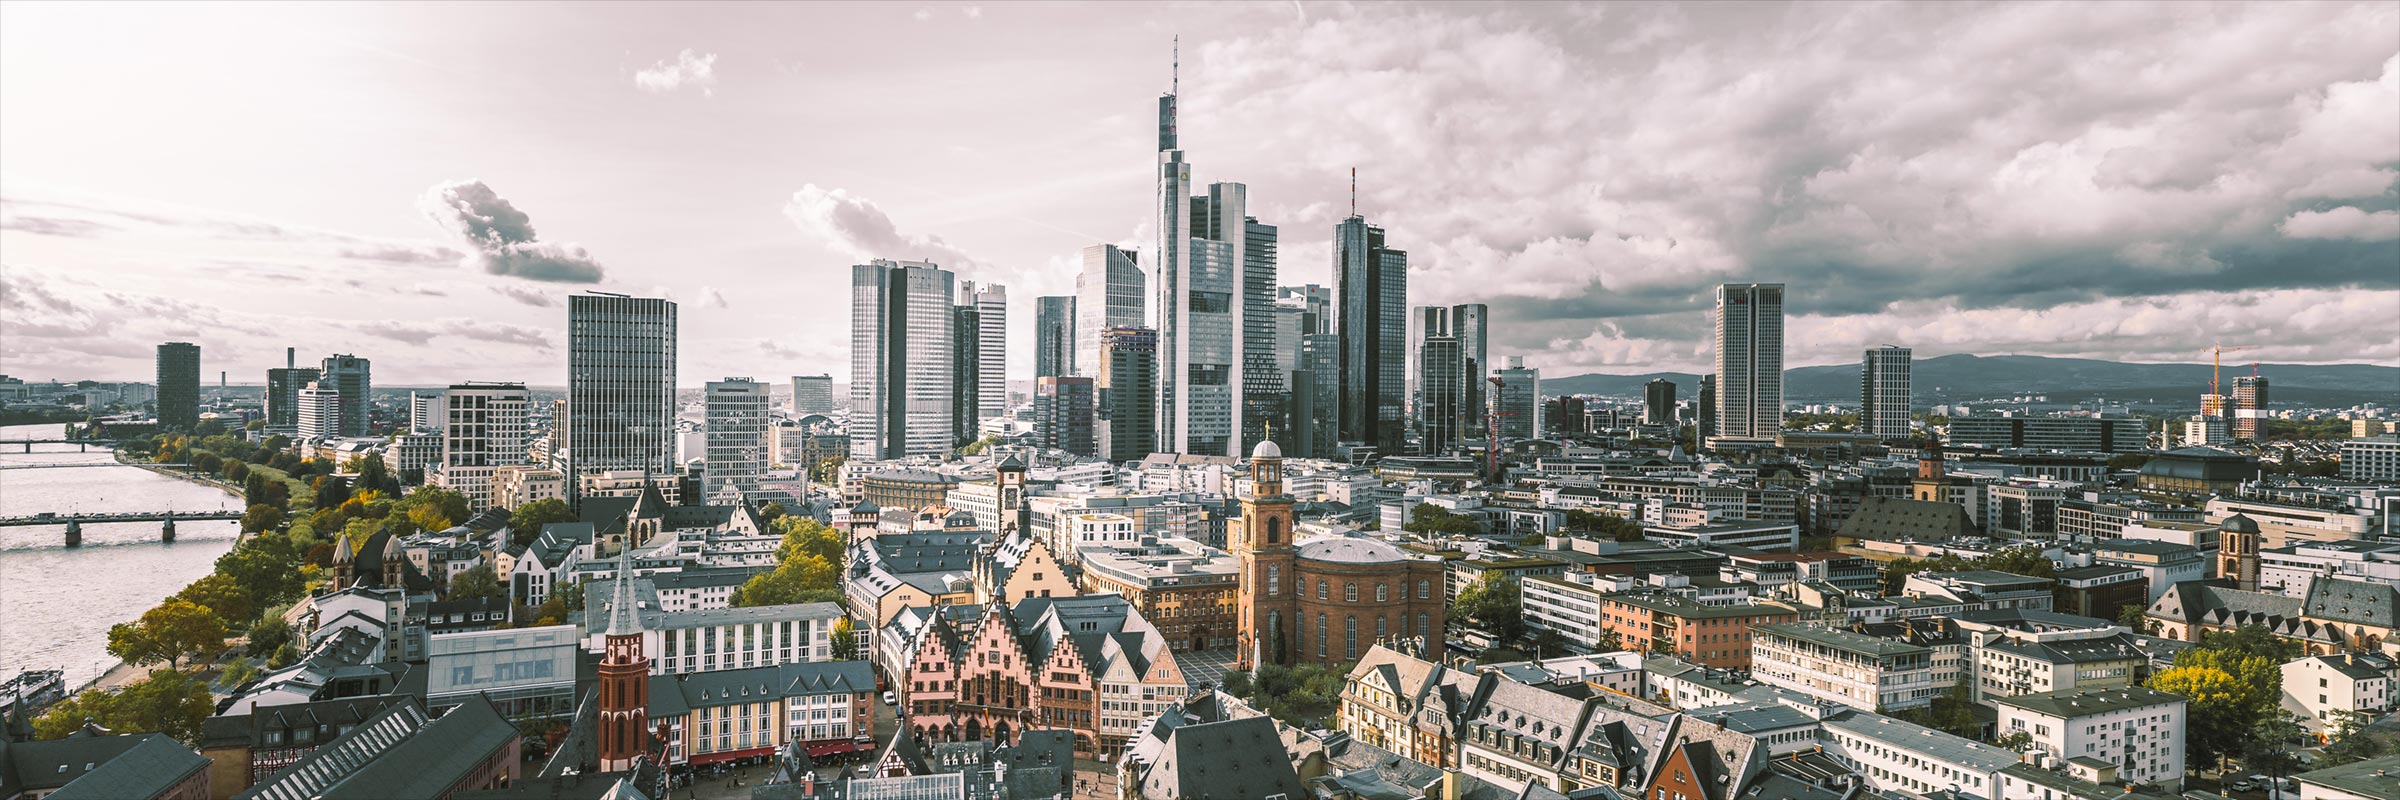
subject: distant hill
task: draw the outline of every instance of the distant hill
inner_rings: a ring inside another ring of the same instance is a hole
[[[2101,360],[2031,356],[1980,356],[1960,354],[1918,359],[1912,365],[1913,388],[1920,398],[1976,399],[2030,394],[2048,395],[2053,402],[2069,402],[2097,396],[2138,402],[2151,399],[2179,405],[2187,401],[2195,405],[2209,382],[2209,364],[2128,363]],[[2328,365],[2260,364],[2259,373],[2269,379],[2273,403],[2345,404],[2400,401],[2400,367],[2359,364]],[[1677,384],[1679,400],[1697,395],[1699,376],[1685,373],[1660,372],[1631,375],[1589,374],[1542,380],[1545,395],[1579,394],[1639,398],[1647,381],[1663,377]],[[1858,364],[1797,367],[1786,371],[1786,397],[1793,401],[1857,400],[1860,389]],[[2250,372],[2249,364],[2226,364],[2225,381]]]

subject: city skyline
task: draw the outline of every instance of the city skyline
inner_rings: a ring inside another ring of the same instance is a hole
[[[1348,169],[1360,169],[1360,209],[1410,251],[1410,305],[1489,303],[1492,357],[1522,354],[1547,376],[1704,369],[1714,287],[1723,281],[1789,284],[1786,364],[1839,364],[1888,341],[1926,358],[1965,351],[2188,362],[2211,333],[2258,343],[2250,361],[2400,363],[2392,164],[2400,161],[2400,12],[2389,6],[2110,6],[2076,33],[2012,40],[2053,13],[2034,7],[1788,7],[1756,15],[1678,6],[1262,8],[1259,15],[1211,15],[1171,6],[1061,8],[942,5],[758,8],[787,39],[636,6],[573,19],[531,8],[496,8],[487,26],[435,7],[6,7],[0,81],[13,109],[0,131],[19,154],[0,177],[0,308],[10,322],[0,356],[18,378],[144,379],[154,370],[155,341],[193,341],[206,355],[200,369],[260,383],[286,347],[376,359],[381,385],[436,386],[475,379],[565,385],[567,297],[589,288],[671,299],[686,308],[678,371],[690,389],[722,375],[845,373],[844,319],[791,305],[867,259],[929,259],[964,277],[1010,286],[1009,375],[1032,376],[1033,298],[1072,294],[1085,246],[1134,248],[1157,286],[1148,98],[1167,90],[1181,33],[1180,143],[1213,181],[1246,183],[1249,214],[1279,229],[1279,284],[1327,284]],[[910,37],[946,54],[914,65],[855,66],[877,36],[823,36],[846,27]],[[975,137],[877,113],[896,94],[977,119]],[[1017,57],[1002,42],[1033,34],[1090,43],[1069,60]],[[2310,42],[2293,54],[2211,46],[2224,39]],[[535,35],[568,24],[591,29],[592,41]],[[2009,47],[2008,65],[1960,58]],[[515,47],[535,57],[502,62],[483,52]],[[184,136],[152,135],[169,112]],[[306,74],[265,66],[306,56]]]

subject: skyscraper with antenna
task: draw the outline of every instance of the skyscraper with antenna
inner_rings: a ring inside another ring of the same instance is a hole
[[[1356,208],[1356,169],[1352,169],[1352,215],[1336,225],[1334,233],[1335,329],[1341,340],[1339,439],[1372,446],[1378,455],[1404,454],[1406,420],[1407,252],[1387,247],[1383,228],[1369,224]]]
[[[1157,209],[1159,238],[1154,278],[1157,339],[1156,413],[1160,451],[1237,457],[1263,437],[1289,404],[1281,370],[1275,366],[1276,229],[1246,214],[1247,188],[1241,183],[1215,183],[1196,196],[1190,166],[1179,146],[1178,101],[1180,62],[1178,40],[1170,92],[1160,97]]]

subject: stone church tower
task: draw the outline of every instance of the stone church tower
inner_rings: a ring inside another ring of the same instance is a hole
[[[1253,492],[1241,500],[1242,513],[1239,526],[1229,533],[1228,546],[1239,562],[1237,664],[1244,669],[1255,669],[1262,664],[1290,664],[1294,646],[1290,627],[1296,618],[1297,578],[1294,573],[1296,559],[1293,500],[1284,492],[1280,447],[1271,440],[1262,440],[1251,453],[1250,467]]]

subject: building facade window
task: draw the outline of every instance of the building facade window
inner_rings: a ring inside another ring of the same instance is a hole
[[[1267,569],[1267,593],[1270,597],[1279,595],[1280,589],[1280,565],[1269,565]]]
[[[1326,614],[1321,612],[1317,615],[1316,648],[1316,654],[1319,659],[1326,657],[1329,637]]]
[[[1356,583],[1345,583],[1344,601],[1355,603],[1358,599],[1358,593]]]
[[[1389,601],[1389,596],[1388,585],[1380,582],[1376,585],[1375,594],[1375,601],[1379,603]]]
[[[1356,616],[1347,616],[1345,624],[1346,650],[1345,658],[1353,660],[1357,659],[1357,637],[1358,631],[1357,620]]]

